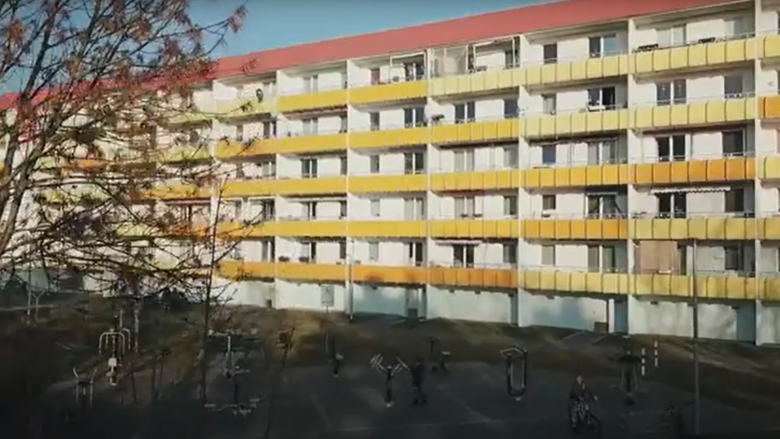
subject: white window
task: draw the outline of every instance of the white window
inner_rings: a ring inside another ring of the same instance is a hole
[[[310,118],[308,119],[303,119],[302,123],[303,129],[303,135],[316,135],[318,132],[318,118]]]
[[[553,144],[550,144],[541,146],[542,154],[542,165],[555,165],[557,161],[557,145]]]
[[[370,162],[370,173],[372,174],[376,174],[380,173],[380,156],[378,155],[372,155],[369,160]]]
[[[597,58],[614,55],[618,53],[617,40],[617,36],[613,34],[594,37],[589,38],[589,54],[591,58]]]
[[[616,164],[621,162],[621,160],[618,156],[618,149],[617,140],[613,139],[606,139],[604,140],[587,141],[588,161],[588,165]]]
[[[744,97],[744,86],[743,88],[744,79],[742,75],[738,74],[739,75],[729,75],[724,77],[724,94],[726,99],[739,99]]]
[[[555,94],[542,94],[543,106],[543,110],[544,114],[552,115],[556,114],[557,106],[557,100]]]
[[[680,26],[675,26],[658,30],[658,43],[660,47],[666,47],[684,45],[687,41],[685,25],[678,25]]]
[[[369,252],[369,259],[370,261],[375,262],[379,260],[379,243],[377,242],[369,242],[368,248]]]
[[[608,87],[594,88],[588,90],[588,100],[587,104],[590,109],[607,109],[607,110],[616,108],[617,104],[616,99],[616,89],[613,85]]]
[[[340,133],[346,133],[348,130],[348,120],[346,116],[340,116]]]
[[[473,245],[455,244],[457,245],[453,245],[453,261],[455,267],[474,267],[474,254],[475,246]]]
[[[425,110],[424,107],[413,107],[411,108],[404,108],[404,122],[406,128],[426,126]]]
[[[543,245],[541,249],[541,255],[542,265],[548,267],[554,267],[556,264],[556,253],[554,245]]]
[[[455,172],[467,172],[474,171],[475,167],[475,153],[474,149],[460,149],[454,151],[454,156]]]
[[[519,163],[519,152],[517,146],[508,147],[504,148],[504,155],[503,153],[504,161],[504,167],[507,168],[514,169],[518,167]]]
[[[508,196],[504,196],[504,215],[508,217],[516,217],[518,212],[518,197],[515,195],[510,195]]]
[[[466,218],[475,216],[477,213],[477,209],[476,200],[474,196],[470,197],[458,197],[454,199],[455,213],[456,218]]]
[[[404,166],[405,174],[421,174],[425,172],[425,152],[421,151],[417,152],[409,152],[404,154]]]
[[[753,30],[752,20],[744,16],[739,17],[734,17],[725,20],[725,36],[733,38],[747,38],[752,36]]]
[[[304,86],[304,93],[314,93],[318,91],[318,75],[314,75],[303,78]]]
[[[380,113],[378,112],[371,112],[370,114],[369,112],[370,127],[372,131],[375,131],[380,129]]]
[[[425,204],[423,198],[406,198],[404,201],[404,218],[407,220],[421,220],[425,219]]]
[[[408,265],[417,266],[423,266],[425,257],[424,254],[424,247],[422,242],[410,242],[406,244],[407,248],[407,255],[408,259],[407,261]]]
[[[378,199],[371,199],[370,202],[370,213],[372,217],[380,217],[381,213],[381,209],[380,200]]]
[[[309,202],[303,202],[303,217],[309,220],[313,220],[317,218],[317,201],[311,201]]]
[[[316,262],[317,249],[316,242],[311,242],[303,242],[301,245],[301,259],[309,262]]]
[[[301,173],[303,178],[317,178],[318,173],[317,164],[317,159],[311,158],[306,159],[301,160],[302,169]]]
[[[685,104],[687,101],[687,81],[684,79],[679,79],[669,82],[661,82],[656,84],[657,101],[657,105],[661,106],[673,104]]]
[[[339,244],[339,260],[344,261],[347,259],[347,242],[345,241],[340,241]]]
[[[275,257],[275,246],[273,240],[263,240],[261,246],[261,261],[273,261]]]
[[[518,247],[517,243],[507,243],[503,244],[503,260],[504,264],[515,265],[517,264],[517,255]]]
[[[474,100],[469,102],[455,104],[455,123],[464,123],[474,121],[476,117],[475,112],[475,104]]]

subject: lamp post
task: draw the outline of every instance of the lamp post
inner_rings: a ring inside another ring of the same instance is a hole
[[[696,438],[701,437],[701,415],[700,392],[700,369],[699,346],[699,298],[697,280],[697,239],[692,240],[692,262],[691,285],[693,313],[692,319],[693,325],[693,352],[694,374],[694,433]]]

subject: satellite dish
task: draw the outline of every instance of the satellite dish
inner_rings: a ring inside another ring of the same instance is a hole
[[[264,93],[262,89],[257,89],[256,92],[256,97],[258,102],[262,102],[264,97]]]

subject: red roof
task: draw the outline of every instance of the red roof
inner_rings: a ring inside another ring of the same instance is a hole
[[[217,61],[213,77],[222,78],[246,74],[270,72],[294,67],[417,50],[440,46],[505,37],[548,29],[579,26],[621,20],[633,17],[736,2],[732,0],[654,0],[650,1],[622,0],[566,0],[414,26],[263,51],[223,58]],[[0,97],[0,107],[5,107],[15,100],[15,94],[8,94]],[[410,7],[410,14],[414,14],[414,8]]]

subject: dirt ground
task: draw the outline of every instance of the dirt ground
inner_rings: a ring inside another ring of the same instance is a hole
[[[593,336],[594,343],[573,346],[564,342],[574,331],[538,327],[518,328],[506,325],[440,320],[410,323],[398,318],[374,316],[358,316],[351,322],[343,315],[237,307],[220,309],[211,324],[216,331],[233,330],[252,334],[275,343],[279,331],[293,331],[293,348],[289,360],[291,366],[324,364],[326,357],[324,350],[326,332],[335,337],[337,349],[349,363],[365,364],[379,352],[386,358],[400,357],[408,362],[418,356],[428,358],[429,336],[438,338],[442,350],[450,351],[452,362],[478,361],[496,363],[503,361],[498,351],[517,344],[528,351],[531,370],[536,368],[582,375],[620,378],[620,366],[616,360],[625,341],[615,336]],[[81,307],[57,312],[43,319],[36,329],[11,329],[6,317],[0,330],[0,397],[17,381],[20,375],[29,374],[29,364],[46,365],[37,375],[53,382],[55,376],[70,377],[73,366],[85,370],[97,362],[97,341],[99,334],[107,328],[116,309],[99,300]],[[702,396],[724,403],[748,409],[780,408],[780,378],[776,373],[780,364],[780,350],[735,343],[703,341],[700,345]],[[195,364],[200,336],[200,309],[165,315],[155,311],[145,312],[142,327],[142,353],[135,360],[139,367],[163,348],[170,350],[168,363],[182,375]],[[693,386],[693,367],[690,341],[668,337],[650,337],[636,336],[631,341],[637,349],[644,347],[651,353],[653,341],[659,341],[659,368],[649,367],[645,379],[691,391]],[[36,340],[45,340],[50,349],[34,349],[33,339],[21,342],[18,331],[34,331]]]

